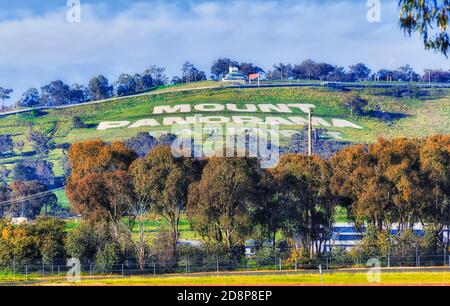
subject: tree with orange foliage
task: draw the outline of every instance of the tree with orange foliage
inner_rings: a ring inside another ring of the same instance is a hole
[[[115,230],[117,235],[118,226],[122,218],[126,213],[130,204],[134,199],[134,195],[130,177],[127,172],[130,165],[137,156],[131,151],[121,142],[114,142],[110,145],[100,141],[96,140],[77,143],[73,144],[69,151],[69,161],[72,167],[72,171],[70,176],[67,181],[66,193],[72,205],[73,210],[87,219],[94,220],[102,219],[111,222],[116,225]]]
[[[71,168],[70,180],[76,181],[90,174],[94,173],[113,172],[111,171],[122,170],[127,171],[132,162],[137,158],[136,154],[125,146],[122,142],[115,142],[108,144],[100,140],[93,140],[91,141],[87,141],[75,143],[71,146],[68,153],[68,157]]]
[[[77,213],[88,219],[97,221],[102,220],[110,221],[115,223],[119,223],[128,210],[129,205],[134,199],[133,189],[130,178],[127,172],[122,170],[118,170],[113,172],[97,173],[90,174],[79,180],[75,183],[69,182],[67,186],[67,194],[73,206],[73,210]]]
[[[419,221],[421,206],[423,202],[425,193],[424,188],[425,183],[422,178],[420,159],[420,149],[422,145],[422,140],[417,139],[398,138],[388,141],[380,138],[377,143],[369,146],[369,153],[371,160],[376,160],[376,170],[378,175],[384,178],[387,186],[381,192],[390,193],[386,199],[392,203],[390,206],[392,216],[399,225],[399,230],[408,229],[412,229],[415,223]]]
[[[372,159],[366,147],[361,145],[349,147],[337,153],[329,160],[332,167],[333,175],[331,179],[331,188],[334,195],[338,197],[340,202],[347,210],[351,218],[353,218],[357,225],[361,225],[367,221],[375,227],[380,230],[386,225],[391,224],[393,219],[390,213],[390,189],[391,187],[376,166],[377,160]]]
[[[399,223],[399,229],[410,228],[418,221],[423,200],[425,183],[422,177],[419,153],[423,141],[416,139],[399,138],[390,141],[380,138],[375,144],[371,144],[368,148],[357,146],[347,148],[336,154],[330,160],[334,172],[331,182],[332,190],[351,211],[358,224],[367,221],[381,231],[390,229],[393,223]]]
[[[450,135],[438,135],[430,137],[426,140],[420,152],[420,157],[423,175],[428,182],[427,189],[424,193],[426,196],[426,205],[421,212],[425,221],[434,224],[438,226],[438,233],[445,227],[450,228]],[[448,240],[447,247],[448,249]]]

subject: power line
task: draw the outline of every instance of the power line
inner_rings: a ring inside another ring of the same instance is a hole
[[[65,188],[63,187],[43,192],[41,192],[28,196],[10,200],[8,201],[0,202],[0,206],[6,206],[11,205],[16,203],[20,203],[25,201],[32,200],[48,196],[53,194],[53,192],[57,191],[62,190]]]

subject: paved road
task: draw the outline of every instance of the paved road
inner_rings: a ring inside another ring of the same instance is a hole
[[[198,90],[214,89],[221,88],[221,86],[209,86],[190,88],[184,89],[172,90],[168,91],[160,90],[153,92],[148,92],[134,95],[119,97],[115,97],[107,99],[87,102],[74,104],[65,105],[57,106],[47,106],[31,108],[27,108],[0,113],[0,117],[5,117],[10,115],[14,115],[22,113],[26,113],[35,110],[61,109],[65,109],[87,105],[94,105],[114,101],[136,97],[156,95],[175,92],[188,92]]]

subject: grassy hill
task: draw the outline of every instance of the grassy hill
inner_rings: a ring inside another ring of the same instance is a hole
[[[332,118],[346,119],[363,127],[363,129],[329,127],[329,131],[340,132],[343,140],[358,143],[372,143],[380,136],[388,138],[404,136],[409,137],[421,137],[439,133],[450,133],[450,90],[414,90],[404,92],[376,89],[366,89],[353,92],[330,91],[324,88],[311,87],[234,89],[222,87],[213,82],[200,83],[162,88],[150,93],[133,97],[114,99],[95,104],[79,106],[63,109],[54,109],[0,117],[0,134],[9,134],[13,136],[14,141],[25,141],[27,131],[34,129],[51,135],[56,144],[69,143],[91,139],[101,139],[106,141],[125,140],[140,132],[151,132],[163,130],[165,127],[120,128],[101,131],[97,130],[98,123],[105,121],[134,121],[151,118],[161,121],[162,117],[173,116],[187,117],[195,114],[175,114],[153,115],[153,107],[164,105],[215,103],[221,104],[232,103],[241,106],[246,104],[306,103],[315,105],[314,115],[330,122]],[[366,114],[362,116],[352,116],[350,110],[343,106],[346,96],[356,93],[369,102],[365,110]],[[36,157],[29,144],[25,144],[24,151],[0,159],[0,164],[11,170],[18,161]],[[263,113],[248,113],[238,114],[227,111],[216,113],[201,113],[205,116],[212,115],[216,116],[249,115],[259,117],[274,116],[286,118],[290,116],[307,116],[299,110],[295,114]],[[63,176],[62,160],[63,152],[59,149],[53,149],[46,159],[53,163],[55,176]],[[56,194],[61,206],[66,207],[70,206],[63,190],[58,190]],[[85,123],[85,128],[74,128],[72,118],[77,116]],[[182,238],[194,238],[195,235],[186,224],[182,234]],[[345,211],[338,211],[337,222],[346,221]],[[300,130],[304,126],[280,126],[281,129]],[[147,226],[156,231],[163,223],[155,222]],[[191,90],[201,86],[208,89]],[[281,139],[285,144],[289,139]]]
[[[161,121],[164,116],[191,116],[195,113],[152,115],[153,107],[163,105],[214,103],[234,103],[240,106],[247,103],[255,104],[266,103],[307,103],[315,105],[314,115],[330,122],[332,118],[346,119],[363,127],[363,129],[329,127],[329,131],[339,132],[344,140],[358,143],[363,142],[374,142],[379,135],[388,138],[401,136],[420,137],[438,133],[450,133],[450,90],[419,90],[412,95],[397,97],[387,90],[364,89],[357,92],[360,96],[370,102],[366,111],[378,109],[377,115],[351,116],[350,111],[342,105],[349,92],[330,91],[322,88],[261,88],[245,89],[215,88],[191,91],[179,91],[185,89],[190,89],[194,85],[170,87],[150,94],[108,101],[99,104],[79,106],[65,109],[57,109],[19,114],[0,118],[0,134],[12,134],[15,141],[25,140],[25,134],[30,129],[36,129],[51,135],[56,143],[69,143],[90,139],[101,139],[107,141],[128,139],[139,132],[169,130],[171,127],[144,127],[133,129],[121,128],[98,131],[97,126],[102,121],[129,121],[133,123],[138,120],[151,118]],[[306,116],[299,109],[296,114],[263,113],[249,114],[237,114],[226,111],[212,114],[203,112],[204,116],[212,115],[216,116],[249,115],[258,117],[275,116],[279,117]],[[33,157],[30,147],[26,145],[22,154],[0,159],[0,163],[10,167],[20,159]],[[47,158],[55,163],[55,171],[57,175],[62,173],[60,162],[61,150],[53,150]],[[79,117],[85,124],[85,128],[74,128],[72,121],[73,116]],[[302,129],[302,126],[281,126],[280,129]],[[214,86],[214,82],[207,82],[202,86]]]

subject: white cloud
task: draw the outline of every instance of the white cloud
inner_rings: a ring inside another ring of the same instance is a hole
[[[419,71],[427,67],[450,68],[449,63],[443,56],[425,51],[419,38],[406,38],[397,25],[398,12],[394,4],[383,4],[382,23],[368,23],[366,19],[367,8],[364,1],[353,2],[349,1],[320,2],[304,1],[258,1],[194,2],[181,6],[176,2],[135,3],[125,10],[111,14],[107,4],[87,5],[82,6],[82,22],[74,24],[66,22],[66,10],[53,11],[43,15],[22,14],[20,18],[0,22],[0,85],[16,88],[16,95],[32,85],[38,87],[52,80],[60,78],[69,83],[77,82],[86,83],[91,76],[101,73],[114,80],[120,72],[134,73],[143,71],[150,63],[167,67],[170,75],[178,74],[183,61],[189,60],[207,72],[213,60],[219,57],[229,57],[244,61],[251,61],[266,68],[277,62],[297,63],[304,59],[309,58],[346,66],[361,61],[367,63],[375,69],[382,67],[395,68],[408,62]]]

